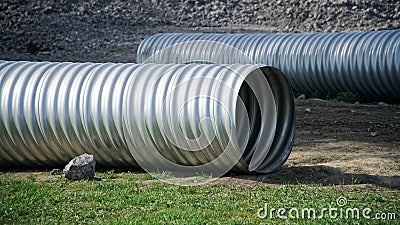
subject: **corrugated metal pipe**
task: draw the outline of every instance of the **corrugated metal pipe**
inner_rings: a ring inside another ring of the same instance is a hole
[[[229,64],[234,63],[260,63],[278,68],[286,75],[293,89],[298,92],[311,94],[315,93],[326,94],[334,94],[351,91],[372,100],[379,100],[400,102],[400,30],[336,33],[288,34],[157,34],[148,38],[141,42],[137,55],[137,62],[142,63],[150,62],[161,63],[181,63],[192,62]]]
[[[231,170],[245,173],[254,172],[270,172],[281,166],[289,156],[293,144],[295,131],[295,120],[293,98],[289,84],[280,71],[274,68],[254,65],[238,65],[157,64],[71,63],[39,62],[11,62],[3,61],[0,66],[0,167],[27,166],[48,166],[63,165],[75,156],[85,153],[93,154],[100,165],[115,167],[140,167],[148,171],[168,171],[184,176],[203,173],[215,176],[222,175]]]

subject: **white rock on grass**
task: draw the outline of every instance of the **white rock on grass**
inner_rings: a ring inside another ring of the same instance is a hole
[[[59,169],[52,169],[54,170],[50,171],[50,174],[53,175],[58,175],[62,174],[62,171]]]
[[[298,96],[298,100],[299,99],[303,100],[306,99],[306,95],[304,94],[300,94],[302,95]]]
[[[311,114],[311,108],[306,108],[304,112],[306,113],[304,114]]]
[[[376,105],[383,107],[386,107],[390,105],[384,102],[380,102]]]
[[[370,132],[370,136],[373,137],[374,137],[378,136],[378,132],[374,131],[375,132]]]
[[[65,167],[63,171],[66,179],[73,180],[93,179],[95,175],[95,167],[96,163],[93,155],[90,155],[85,153],[72,159]]]

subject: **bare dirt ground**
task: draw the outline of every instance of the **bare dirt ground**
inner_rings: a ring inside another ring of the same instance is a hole
[[[306,184],[337,185],[341,184],[358,186],[361,184],[400,189],[400,106],[381,107],[374,104],[354,104],[317,100],[296,100],[297,123],[296,124],[297,134],[294,147],[286,164],[280,169],[272,174],[255,176],[234,176],[239,179],[259,181],[271,184]],[[304,113],[306,108],[311,108],[311,114]]]

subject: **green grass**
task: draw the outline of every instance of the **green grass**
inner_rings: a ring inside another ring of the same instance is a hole
[[[356,93],[350,92],[341,92],[337,94],[322,94],[318,92],[316,92],[306,95],[308,99],[309,98],[314,98],[331,101],[345,102],[349,103],[362,102],[366,101],[367,102],[365,98]],[[296,92],[294,92],[294,97],[296,98],[301,94],[299,94]]]
[[[363,98],[359,95],[355,93],[351,92],[340,92],[342,93],[338,93],[334,100],[339,101],[341,101],[349,103],[354,103],[358,101],[359,102],[363,100]]]
[[[269,208],[284,208],[288,210],[293,207],[300,209],[312,207],[317,210],[324,208],[337,207],[336,200],[342,196],[348,198],[348,203],[345,207],[371,208],[374,212],[396,212],[396,217],[400,217],[399,210],[400,203],[399,191],[385,188],[381,191],[377,191],[375,187],[365,188],[361,191],[356,188],[343,188],[339,186],[332,186],[324,187],[316,185],[282,185],[277,187],[260,183],[245,183],[241,184],[225,182],[215,183],[199,186],[179,186],[168,184],[155,180],[146,173],[117,173],[111,172],[96,173],[97,179],[88,181],[72,182],[66,180],[60,176],[46,176],[47,172],[36,173],[28,176],[19,176],[14,172],[1,172],[0,177],[0,224],[66,224],[87,223],[96,224],[100,223],[117,224],[258,224],[262,223],[319,224],[336,223],[341,224],[357,223],[382,224],[382,222],[400,222],[400,218],[394,221],[385,221],[368,219],[352,220],[343,218],[333,219],[328,218],[318,219],[289,219],[288,221],[278,218],[276,214],[272,219],[268,217],[263,219],[257,217],[257,211],[267,203]]]

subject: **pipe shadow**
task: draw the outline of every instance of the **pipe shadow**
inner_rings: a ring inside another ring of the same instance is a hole
[[[381,187],[392,188],[400,190],[400,176],[383,176],[364,174],[345,173],[336,168],[322,165],[316,166],[300,166],[282,167],[272,173],[259,175],[235,175],[231,177],[240,179],[249,180],[270,184],[291,184],[295,185],[304,184],[313,184],[325,186],[338,185],[370,184],[376,185]]]
[[[342,185],[370,184],[382,187],[400,190],[400,176],[384,176],[365,174],[345,173],[336,168],[323,165],[318,165],[316,166],[284,166],[277,170],[271,173],[250,175],[244,174],[236,175],[233,173],[224,175],[226,176],[238,179],[255,181],[270,184],[287,185],[285,184],[300,185],[302,184],[307,185],[312,185],[312,184],[324,186]],[[0,168],[0,172],[42,172],[46,171],[50,172],[51,168],[13,168],[15,169]],[[113,173],[126,173],[126,172],[135,174],[146,173],[146,172],[138,168],[124,169],[117,169],[113,168]],[[106,172],[110,171],[110,168],[102,167],[98,169],[96,167],[96,172]]]

